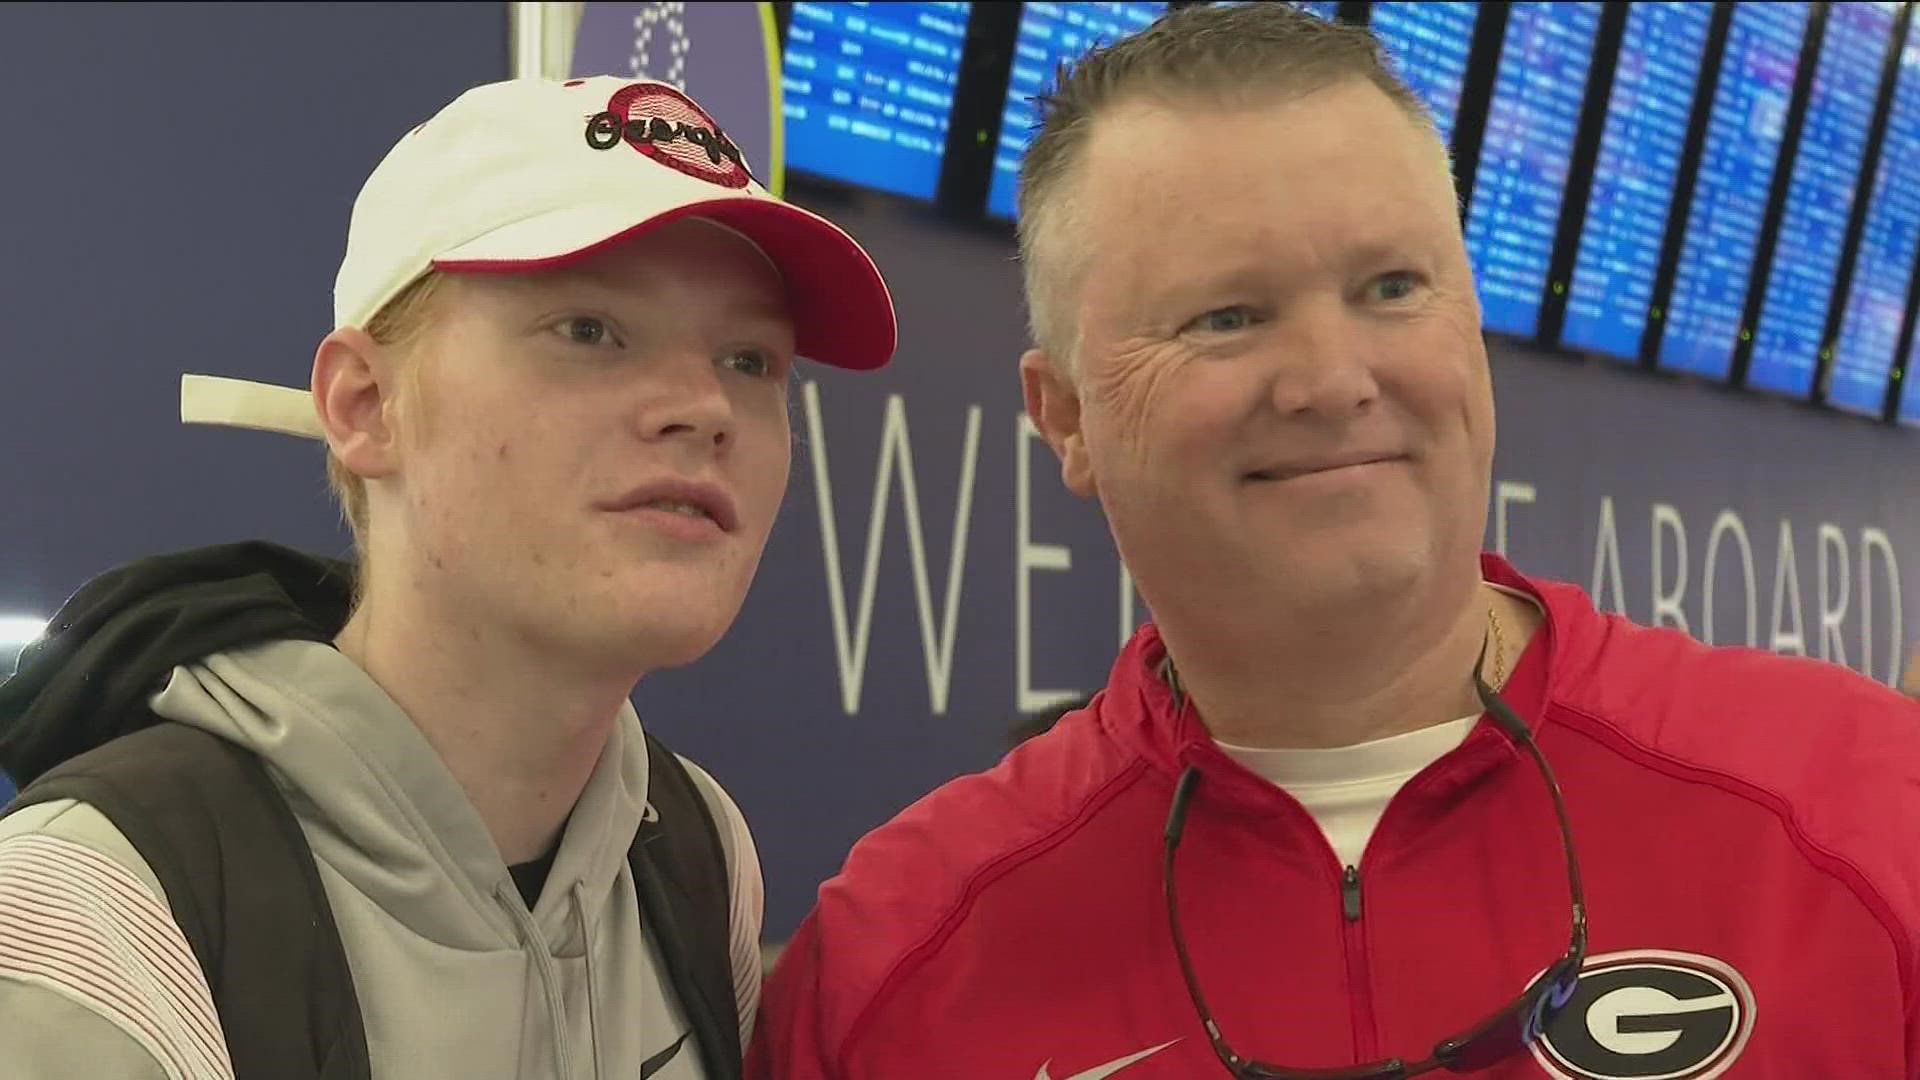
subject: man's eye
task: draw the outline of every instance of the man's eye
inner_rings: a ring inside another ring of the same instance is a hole
[[[725,355],[722,363],[736,371],[757,378],[766,377],[773,373],[775,365],[767,353],[756,349],[737,349]]]
[[[1191,328],[1210,333],[1231,333],[1246,329],[1255,323],[1253,313],[1245,306],[1234,306],[1212,310],[1198,317],[1190,324]]]
[[[1412,271],[1395,271],[1380,276],[1370,283],[1369,289],[1375,299],[1391,302],[1409,298],[1419,286],[1419,279]]]
[[[557,325],[557,330],[573,343],[590,346],[598,346],[610,343],[613,339],[612,333],[605,321],[594,317],[576,316],[565,319]]]

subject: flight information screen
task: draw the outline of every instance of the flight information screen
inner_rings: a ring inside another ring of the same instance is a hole
[[[1920,25],[1910,24],[1859,247],[1827,387],[1827,402],[1835,407],[1876,417],[1882,413],[1889,374],[1903,323],[1912,274],[1920,244],[1920,158]]]
[[[1147,27],[1166,10],[1166,3],[1073,2],[1069,3],[1027,2],[1022,11],[988,193],[988,214],[1005,219],[1015,218],[1019,165],[1039,119],[1032,99],[1051,88],[1062,61],[1076,59],[1097,44],[1109,43]]]
[[[1518,2],[1510,10],[1466,228],[1466,245],[1474,270],[1486,330],[1531,337],[1536,330],[1540,303],[1556,241],[1562,200],[1581,113],[1601,8],[1598,2]]]
[[[1851,214],[1895,14],[1891,4],[1856,2],[1831,5],[1791,178],[1789,192],[1756,330],[1747,379],[1752,386],[1802,398],[1810,392],[1822,348],[1834,281]]]
[[[1618,58],[1561,334],[1561,344],[1630,360],[1637,359],[1648,321],[1670,210],[1712,14],[1710,3],[1640,3],[1632,5]]]
[[[1428,107],[1443,137],[1451,144],[1462,86],[1470,55],[1478,5],[1474,2],[1379,2],[1372,9],[1370,26],[1402,77]]]
[[[1783,136],[1808,15],[1807,3],[1741,0],[1735,8],[1693,197],[1660,352],[1662,367],[1721,379],[1727,375],[1741,326],[1755,251]]]
[[[967,3],[795,3],[792,8],[782,74],[787,162],[791,167],[841,181],[921,199],[931,199],[937,191],[971,4]]]
[[[1897,415],[1898,421],[1904,424],[1920,426],[1920,392],[1914,388],[1920,384],[1920,333],[1916,333],[1908,351],[1904,370],[1912,374],[1904,380]]]

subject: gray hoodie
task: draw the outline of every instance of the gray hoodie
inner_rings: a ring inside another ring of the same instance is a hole
[[[634,710],[626,706],[564,830],[539,901],[529,912],[482,820],[418,729],[360,667],[326,644],[280,641],[222,653],[177,669],[151,703],[158,714],[232,740],[265,758],[312,847],[353,973],[375,1080],[511,1078],[515,1080],[695,1080],[703,1075],[688,1027],[641,917],[626,852],[647,807],[647,751]],[[0,821],[0,1068],[10,1080],[216,1080],[231,1077],[209,992],[151,871],[100,812],[70,801],[28,807]],[[745,1030],[758,1000],[763,889],[756,852],[739,810],[710,776],[688,763],[725,840],[730,870],[735,984]]]

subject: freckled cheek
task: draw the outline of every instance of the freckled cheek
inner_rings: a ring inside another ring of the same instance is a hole
[[[471,548],[490,547],[516,533],[528,537],[548,527],[562,478],[555,471],[543,476],[541,448],[556,445],[537,435],[501,435],[496,433],[476,436],[443,459],[446,467],[422,496],[422,508],[445,543]]]
[[[771,431],[754,439],[751,446],[744,445],[739,476],[742,522],[762,538],[769,534],[783,502],[791,479],[792,459],[790,436],[783,425],[778,432]]]
[[[427,565],[435,570],[503,560],[542,569],[578,560],[564,550],[569,542],[555,533],[561,529],[577,529],[578,523],[559,514],[566,476],[550,450],[565,445],[543,430],[503,432],[498,425],[486,424],[463,429],[447,423],[427,443],[409,471],[408,493],[416,537]]]

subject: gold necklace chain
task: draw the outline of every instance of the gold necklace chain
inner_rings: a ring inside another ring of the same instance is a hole
[[[1490,689],[1498,690],[1503,686],[1506,678],[1506,644],[1502,626],[1495,607],[1489,606],[1487,614],[1492,639],[1494,667],[1493,678],[1488,684]],[[1161,676],[1172,692],[1176,711],[1184,706],[1184,693],[1170,654],[1164,656],[1161,665]]]
[[[1496,608],[1489,606],[1488,611],[1488,618],[1494,645],[1494,676],[1488,687],[1497,690],[1504,684],[1506,673],[1505,661],[1506,647],[1504,636]]]

